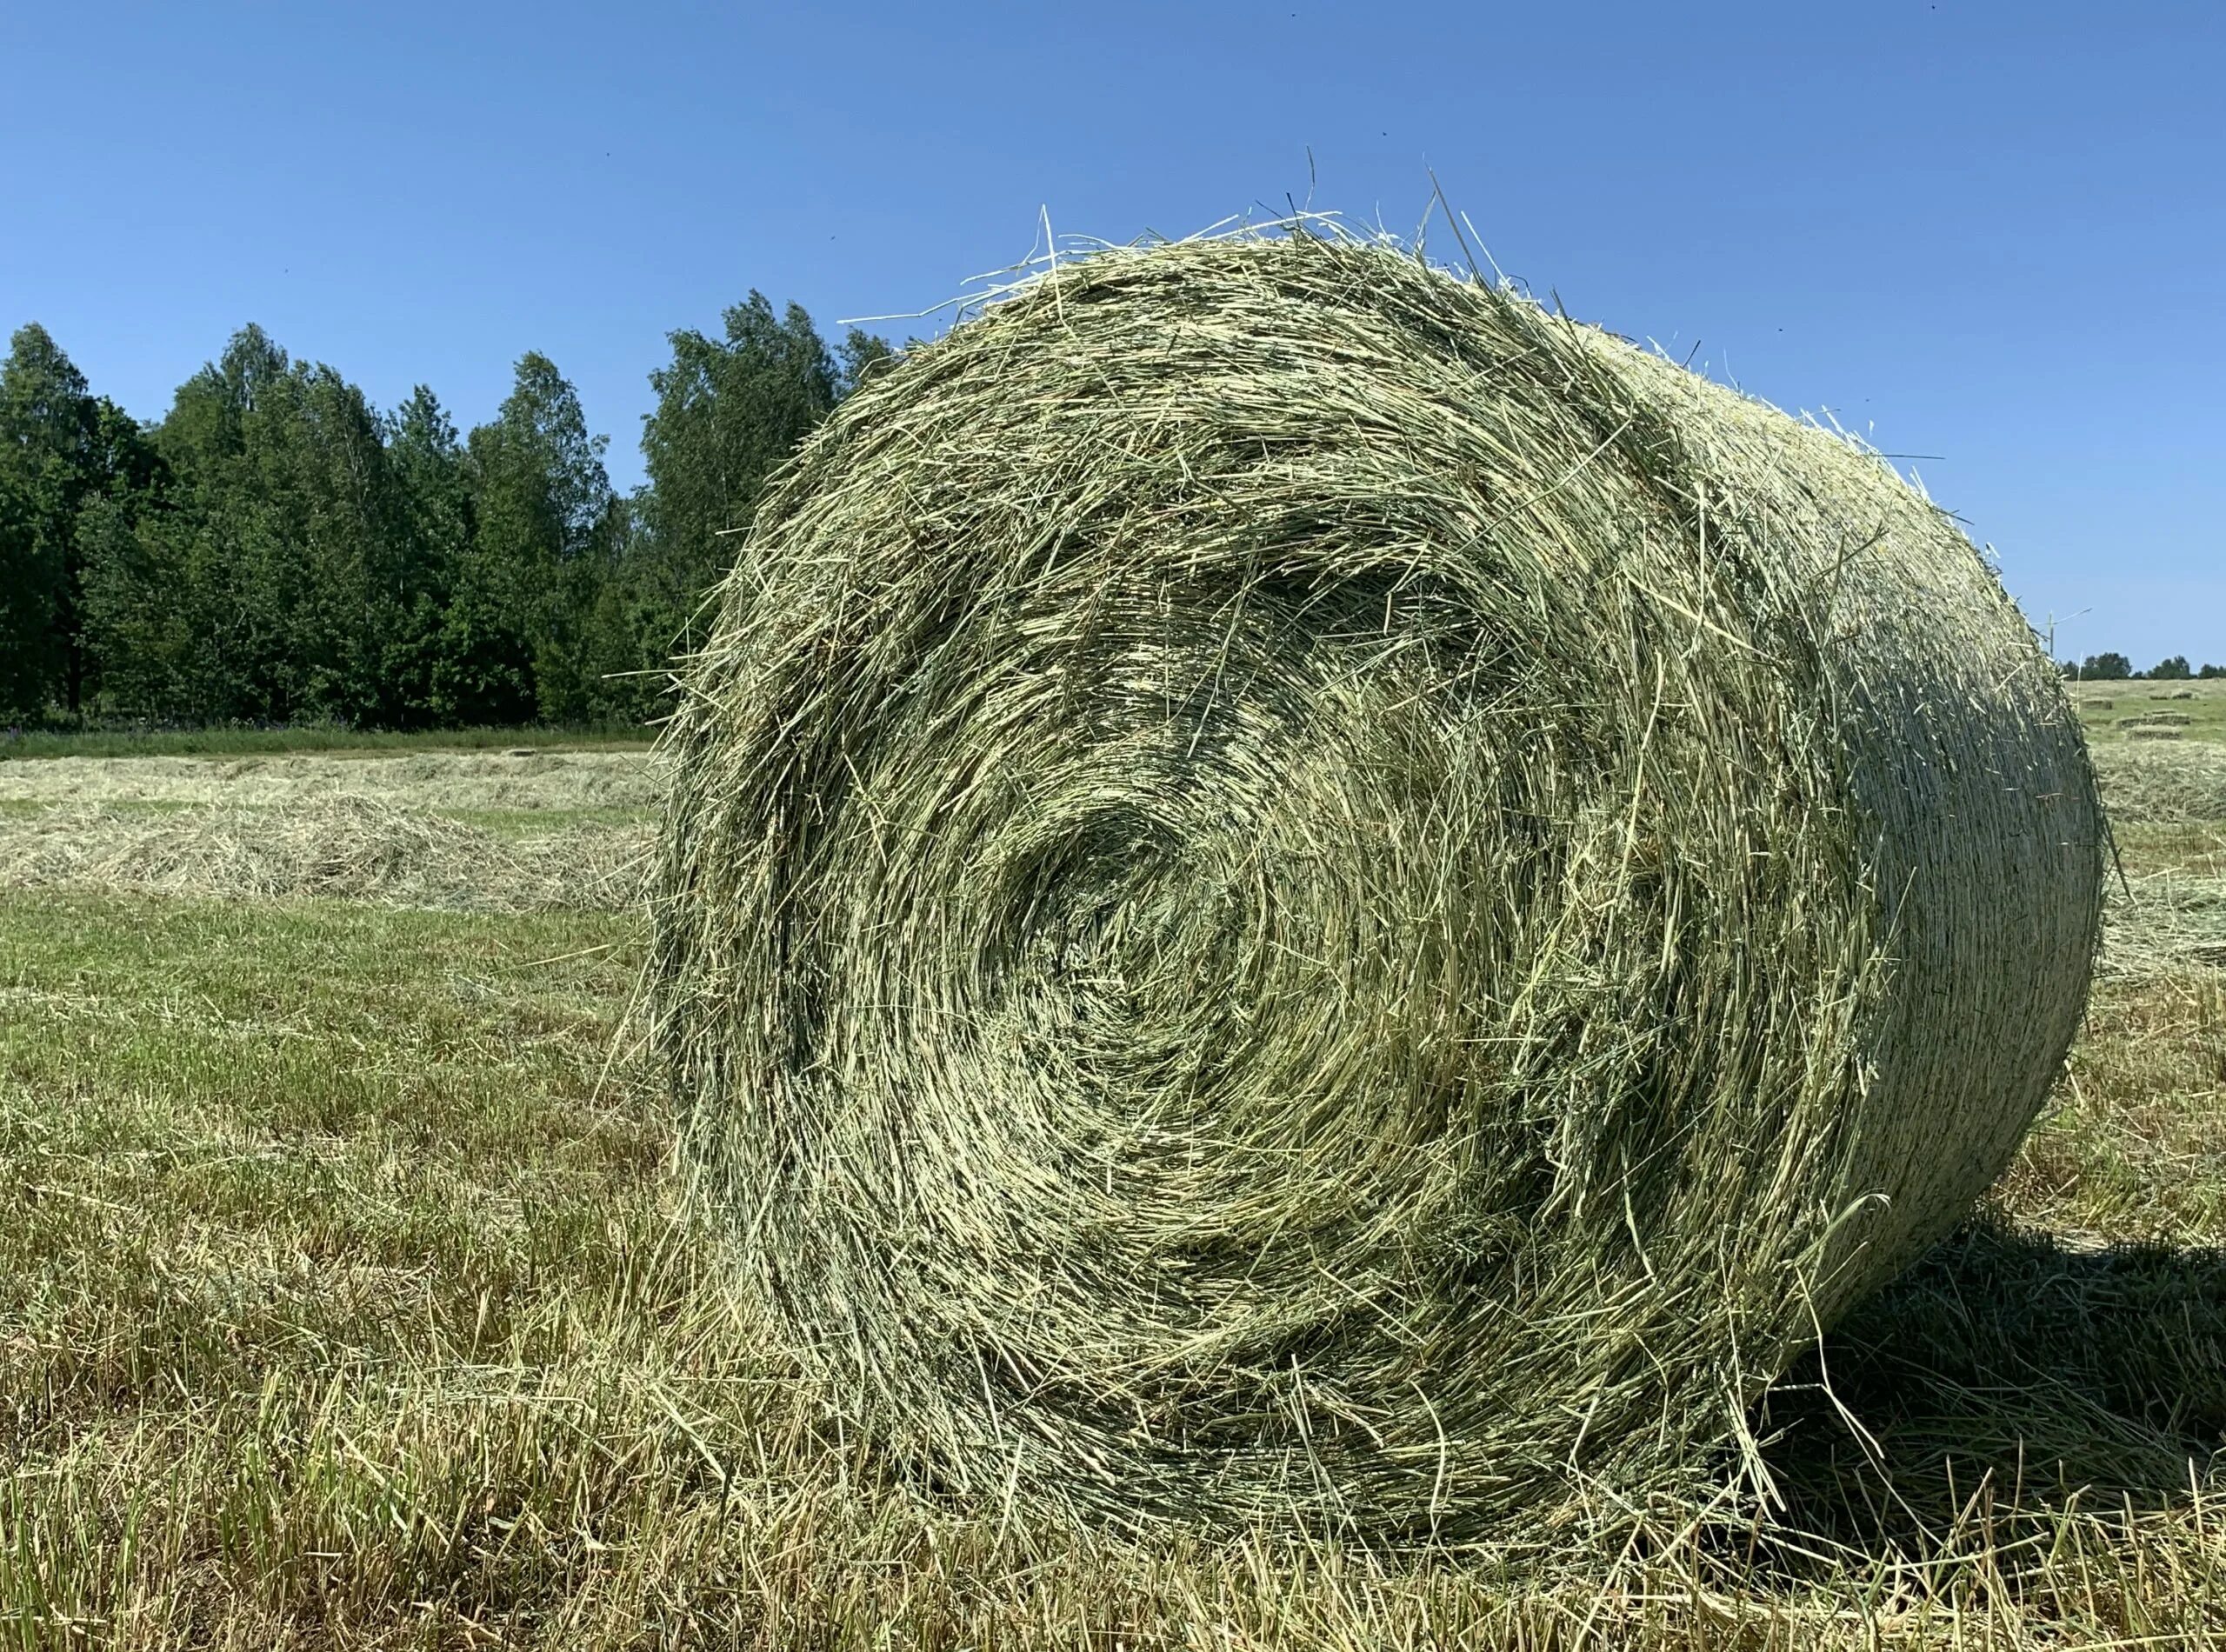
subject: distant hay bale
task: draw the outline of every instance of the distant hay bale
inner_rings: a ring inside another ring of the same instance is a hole
[[[2098,922],[2101,815],[2078,728],[2049,661],[1969,543],[1876,458],[1609,336],[1384,249],[1299,235],[1116,250],[1057,269],[870,381],[810,441],[763,501],[668,742],[675,776],[659,879],[651,1001],[703,1209],[731,1236],[738,1286],[850,1422],[946,1492],[990,1509],[1520,1539],[1721,1474],[1753,1397],[1840,1310],[1943,1234],[2013,1154],[2079,1023]]]

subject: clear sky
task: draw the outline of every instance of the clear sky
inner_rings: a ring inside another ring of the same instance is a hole
[[[1423,218],[1432,168],[1503,267],[1584,318],[1670,346],[1783,407],[1830,410],[1914,467],[1999,555],[2007,581],[2037,624],[2059,616],[2058,651],[2226,656],[2226,0],[1887,0],[1568,3],[1176,3],[796,6],[535,3],[167,5],[6,0],[0,22],[0,327],[43,321],[101,390],[145,417],[247,320],[393,403],[426,381],[464,425],[490,416],[521,352],[543,350],[576,382],[622,486],[639,479],[638,426],[669,329],[703,326],[753,287],[820,320],[920,310],[1029,252],[1043,210],[1061,235],[1178,234],[1308,195],[1316,206],[1409,230]]]

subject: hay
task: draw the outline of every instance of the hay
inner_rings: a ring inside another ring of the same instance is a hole
[[[514,840],[370,797],[344,796],[266,807],[203,804],[158,812],[99,804],[0,815],[0,890],[60,888],[236,899],[336,897],[394,906],[483,912],[623,909],[639,899],[649,843],[643,829],[585,826]]]
[[[669,739],[676,778],[661,870],[651,999],[703,1208],[731,1237],[741,1292],[778,1328],[838,1413],[948,1492],[986,1509],[1551,1542],[1583,1512],[1692,1494],[1743,1441],[1747,1406],[1819,1326],[1943,1233],[2013,1153],[2078,1024],[2097,925],[2100,815],[2079,732],[2048,661],[1969,542],[1873,456],[1612,338],[1389,250],[1298,234],[1110,252],[1057,269],[866,384],[810,443],[763,501]]]
[[[2095,748],[2095,760],[2103,796],[2110,819],[2118,824],[2159,823],[2226,820],[2226,745],[2193,743],[2171,748],[2106,745]]]
[[[2129,877],[2123,885],[2112,881],[2105,904],[2102,940],[2096,967],[2097,979],[2126,982],[2151,982],[2168,971],[2216,969],[2226,963],[2226,878],[2197,868],[2174,867]],[[2226,843],[2214,838],[2210,843],[2214,865]]]
[[[393,805],[429,809],[501,811],[650,810],[660,794],[649,757],[642,752],[587,752],[551,755],[529,750],[519,753],[420,753],[403,756],[299,755],[238,758],[174,757],[37,759],[0,763],[0,803],[95,804],[148,802],[242,806],[284,804],[351,796],[371,796]]]

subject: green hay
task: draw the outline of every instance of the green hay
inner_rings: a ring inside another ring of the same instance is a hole
[[[623,910],[638,903],[649,845],[640,828],[581,826],[505,840],[483,829],[370,796],[338,795],[263,805],[187,803],[174,807],[100,803],[0,812],[0,892],[57,888],[127,891],[222,899],[340,898],[452,911]]]
[[[835,1413],[950,1494],[991,1509],[1550,1543],[1594,1516],[1701,1495],[1732,1450],[1752,1489],[1767,1477],[1744,1422],[1755,1396],[1846,1306],[1943,1234],[2011,1156],[2079,1024],[2098,920],[2102,821],[2080,733],[2047,660],[1969,542],[1874,456],[1610,337],[1387,249],[1301,232],[1104,252],[1033,282],[866,384],[777,479],[755,519],[676,722],[650,996],[703,1209],[730,1238],[738,1288],[773,1318]]]

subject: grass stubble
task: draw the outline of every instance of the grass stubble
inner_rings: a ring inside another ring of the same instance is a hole
[[[2132,965],[2107,973],[2049,1109],[1978,1217],[1845,1323],[1756,1413],[1784,1506],[1743,1542],[1665,1509],[1628,1551],[1569,1550],[1542,1572],[1456,1547],[1402,1555],[1273,1537],[1119,1539],[950,1510],[913,1491],[820,1411],[765,1342],[735,1329],[713,1256],[682,1221],[664,1101],[633,1062],[611,1062],[643,944],[623,906],[499,913],[220,889],[166,896],[49,886],[0,897],[0,1643],[63,1646],[1636,1646],[2226,1644],[2226,1545],[2218,1454],[2226,1419],[2226,980],[2180,917],[2147,938],[2146,879],[2201,876],[2170,844],[2226,836],[2225,817],[2129,822],[2110,921]]]

